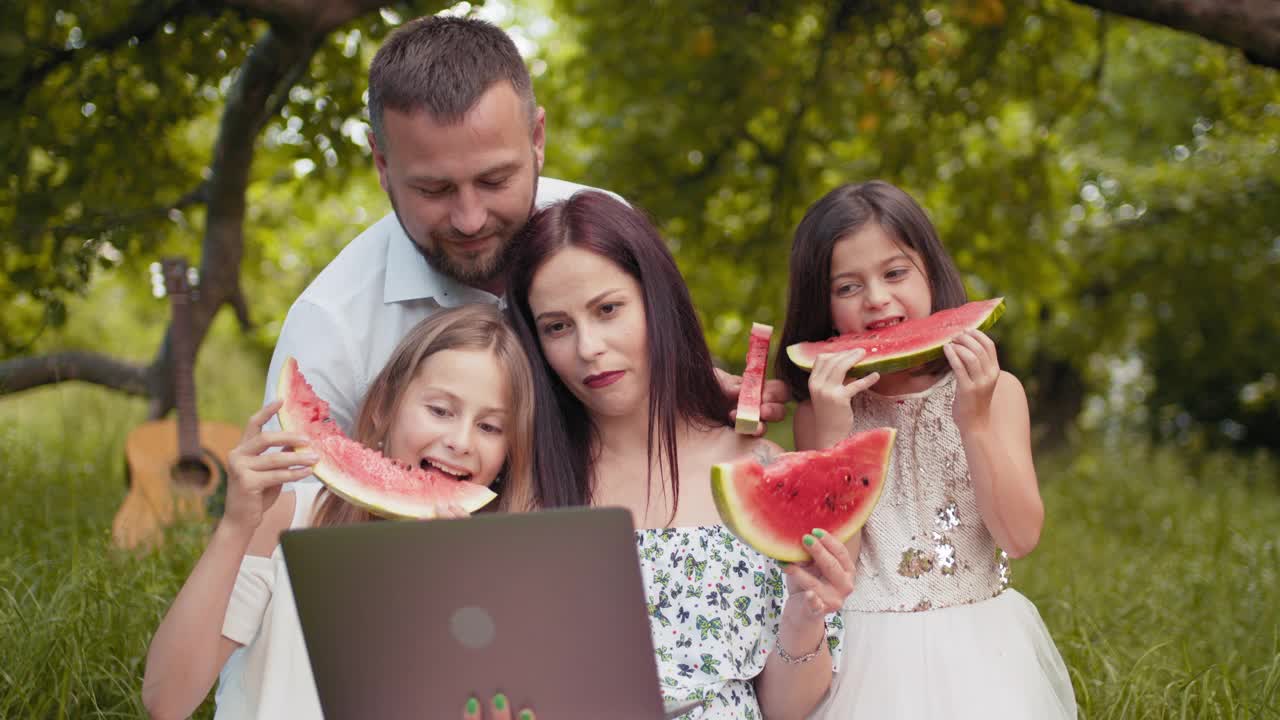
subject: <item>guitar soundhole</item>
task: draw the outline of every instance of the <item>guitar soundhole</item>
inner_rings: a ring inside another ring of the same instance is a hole
[[[203,488],[209,483],[211,472],[207,465],[203,461],[192,459],[181,459],[171,469],[171,479],[178,485],[194,489]]]

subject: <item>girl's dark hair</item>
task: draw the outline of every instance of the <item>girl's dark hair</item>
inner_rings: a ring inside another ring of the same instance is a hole
[[[916,252],[924,260],[925,268],[921,269],[928,281],[932,300],[931,312],[960,306],[967,302],[967,295],[955,264],[942,245],[935,229],[924,210],[906,192],[887,182],[875,180],[857,184],[846,184],[831,191],[809,208],[796,231],[790,257],[789,299],[780,348],[784,349],[791,344],[829,339],[835,332],[830,298],[831,282],[831,261],[834,245],[840,240],[857,232],[869,223],[876,223],[898,243]],[[808,372],[793,363],[784,350],[777,355],[777,376],[785,382],[795,399],[808,400]],[[939,373],[948,368],[943,358],[925,365],[919,373]]]
[[[648,453],[651,469],[657,452],[670,475],[673,518],[678,504],[677,429],[682,420],[703,428],[726,424],[730,405],[716,379],[711,358],[689,291],[670,252],[645,214],[602,192],[584,191],[536,212],[514,241],[508,283],[508,313],[531,360],[534,373],[536,428],[534,446],[534,467],[537,505],[548,508],[591,504],[594,484],[593,465],[597,434],[588,412],[547,363],[529,302],[529,292],[536,273],[550,257],[566,247],[582,248],[604,257],[637,281],[643,296],[650,380],[648,411]],[[647,493],[652,490],[652,472]]]

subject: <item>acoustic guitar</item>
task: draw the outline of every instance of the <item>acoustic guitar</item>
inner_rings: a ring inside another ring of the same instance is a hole
[[[194,374],[194,349],[191,339],[191,307],[192,293],[187,262],[182,258],[165,258],[161,264],[164,288],[170,302],[173,380],[175,388],[176,416],[143,423],[130,432],[125,444],[127,494],[114,518],[112,532],[114,545],[127,549],[155,547],[163,543],[163,529],[178,521],[198,521],[208,516],[207,507],[218,490],[225,487],[228,452],[240,441],[241,429],[228,423],[200,421],[197,416]]]

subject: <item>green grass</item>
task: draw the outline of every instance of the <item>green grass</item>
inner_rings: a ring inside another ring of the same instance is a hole
[[[1014,563],[1014,585],[1037,604],[1070,667],[1083,718],[1280,718],[1280,474],[1272,459],[1186,455],[1170,450],[1092,445],[1039,462],[1049,518],[1041,545],[1031,557]],[[143,403],[96,389],[69,385],[0,400],[0,683],[0,718],[143,717],[138,694],[148,639],[199,552],[205,528],[189,527],[174,531],[164,552],[142,557],[114,553],[107,544],[111,519],[123,496],[122,447],[127,429],[144,417]],[[260,368],[234,352],[206,351],[201,368],[202,412],[238,424],[258,405]],[[196,717],[210,716],[209,702]],[[251,378],[233,385],[225,378]]]
[[[128,430],[145,419],[146,402],[75,382],[0,399],[0,582],[0,718],[145,718],[139,697],[148,640],[203,547],[206,527],[184,527],[171,532],[165,552],[138,557],[113,550],[108,542],[112,519],[125,494],[123,447]],[[201,416],[241,424],[261,402],[263,370],[229,338],[235,331],[219,322],[206,345],[196,372]],[[212,717],[210,701],[196,717]]]

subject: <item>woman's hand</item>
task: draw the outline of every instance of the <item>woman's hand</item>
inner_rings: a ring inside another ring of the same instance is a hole
[[[263,425],[282,407],[282,401],[277,400],[268,404],[249,418],[240,443],[229,452],[226,506],[221,523],[251,535],[261,525],[264,514],[275,502],[284,483],[308,477],[320,456],[309,450],[293,451],[294,447],[305,447],[307,440],[301,433],[280,431],[262,432]],[[280,452],[266,452],[273,447],[285,448]]]
[[[866,351],[860,348],[845,351],[818,355],[809,376],[808,387],[815,418],[817,432],[824,438],[846,438],[852,429],[853,416],[851,402],[853,397],[876,383],[880,378],[879,373],[872,373],[862,378],[851,381],[846,381],[849,372],[855,364],[865,357]]]
[[[803,541],[811,557],[811,562],[788,564],[783,571],[787,578],[788,597],[782,613],[783,623],[789,621],[803,623],[820,620],[826,615],[840,610],[853,588],[854,563],[846,547],[833,536],[822,529],[814,529]]]
[[[497,693],[492,699],[488,709],[487,720],[537,720],[534,712],[528,708],[521,710],[513,715],[508,699],[501,693]],[[473,697],[468,700],[462,715],[463,720],[486,720],[486,715],[479,701]]]
[[[953,405],[953,418],[962,432],[984,429],[989,425],[992,398],[1000,372],[995,345],[987,335],[977,330],[968,330],[943,346],[943,351],[957,379],[956,395]]]

